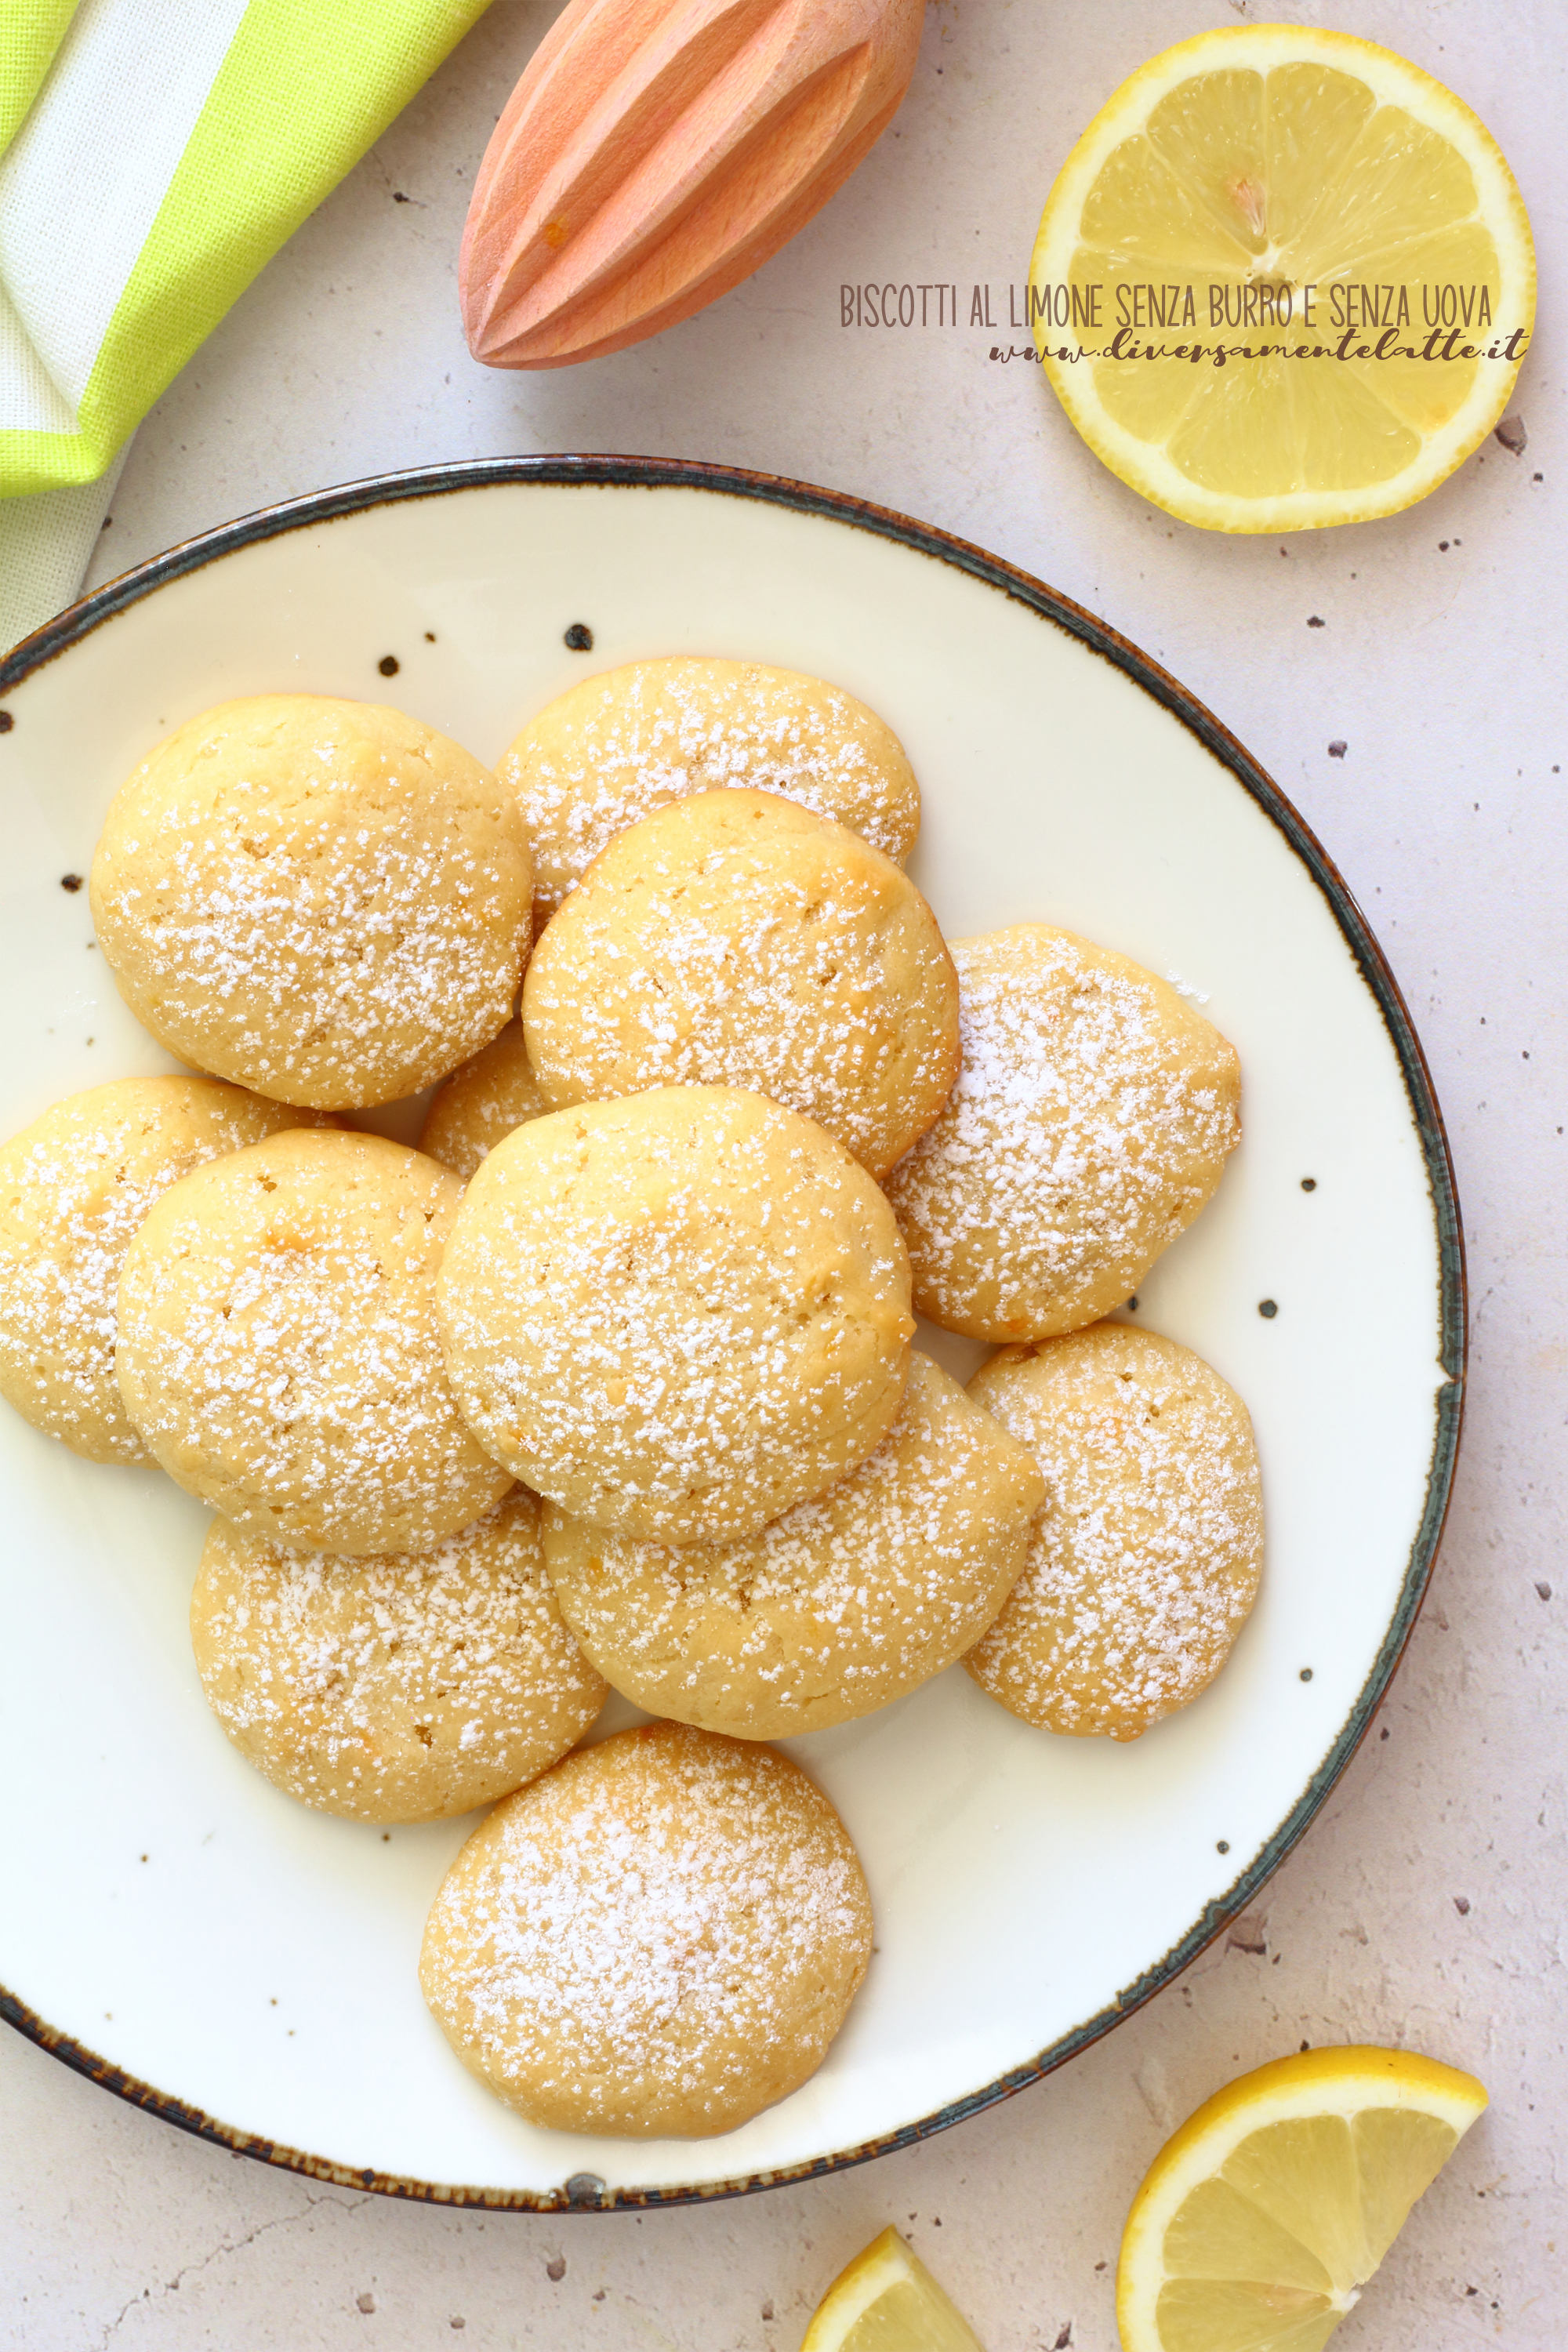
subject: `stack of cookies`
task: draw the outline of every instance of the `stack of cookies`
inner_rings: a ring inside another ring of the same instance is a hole
[[[982,1690],[1032,1725],[1126,1740],[1197,1695],[1219,1669],[1257,1593],[1262,1543],[1258,1463],[1240,1400],[1188,1349],[1106,1318],[1210,1198],[1240,1129],[1235,1052],[1173,988],[1115,953],[1039,924],[950,945],[903,866],[920,824],[916,780],[884,722],[830,686],[755,664],[679,657],[590,678],[531,722],[495,773],[396,710],[313,697],[259,697],[204,713],[159,746],[114,798],[92,873],[98,937],[127,1003],[192,1076],[120,1080],[59,1105],[0,1151],[0,1391],[38,1428],[97,1462],[153,1462],[214,1508],[190,1620],[202,1687],[229,1738],[290,1797],[369,1822],[420,1821],[495,1805],[454,1863],[429,1918],[421,1969],[426,1998],[461,2060],[526,2117],[563,2129],[665,2135],[729,2130],[805,2080],[840,2026],[870,1956],[870,1900],[843,1822],[800,1767],[763,1743],[866,1716],[962,1659]],[[916,1316],[1000,1346],[966,1391],[912,1346]],[[437,1083],[417,1151],[342,1122]],[[662,1721],[578,1749],[611,1685]]]

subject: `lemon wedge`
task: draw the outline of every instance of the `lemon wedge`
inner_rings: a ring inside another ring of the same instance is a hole
[[[1161,2150],[1133,2201],[1120,2252],[1117,2311],[1123,2352],[1319,2352],[1384,2257],[1414,2205],[1488,2101],[1476,2078],[1419,2055],[1363,2046],[1316,2050],[1274,2063],[1237,2080],[1198,2109]]]
[[[833,2283],[813,2315],[801,2352],[982,2352],[976,2338],[935,2279],[890,2226],[863,2249]]]
[[[1103,461],[1144,498],[1191,523],[1236,533],[1315,528],[1394,513],[1426,495],[1468,456],[1504,413],[1534,320],[1535,263],[1526,210],[1500,150],[1476,115],[1439,82],[1394,53],[1352,36],[1279,25],[1217,28],[1163,51],[1121,86],[1079,141],[1047,199],[1030,268],[1029,317],[1043,366],[1075,425]]]

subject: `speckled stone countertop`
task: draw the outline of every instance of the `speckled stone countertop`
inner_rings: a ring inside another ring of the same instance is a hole
[[[574,371],[505,376],[469,362],[456,320],[456,246],[477,159],[510,85],[554,11],[550,0],[498,1],[416,103],[243,299],[137,436],[100,546],[95,580],[235,513],[330,482],[448,457],[568,448],[692,455],[806,478],[897,507],[997,550],[1109,619],[1197,692],[1295,798],[1372,918],[1419,1025],[1444,1106],[1467,1216],[1474,1333],[1468,1428],[1447,1533],[1416,1633],[1372,1733],[1316,1823],[1250,1914],[1121,2029],[1042,2084],[914,2150],[804,2188],[668,2214],[543,2218],[408,2206],[275,2172],[189,2138],[89,2085],[12,2032],[0,2035],[0,2345],[43,2352],[550,2347],[552,2352],[792,2352],[827,2279],[889,2219],[936,2269],[991,2352],[1115,2352],[1111,2278],[1127,2200],[1168,2129],[1232,2074],[1310,2041],[1405,2042],[1479,2073],[1493,2101],[1335,2341],[1348,2352],[1438,2352],[1486,2341],[1557,2352],[1568,2307],[1563,1948],[1568,1568],[1560,1559],[1568,1335],[1568,1090],[1562,995],[1568,602],[1554,512],[1563,446],[1563,236],[1568,58],[1553,0],[1356,0],[1330,20],[1396,47],[1453,85],[1497,134],[1521,182],[1541,247],[1541,326],[1515,401],[1528,436],[1517,453],[1493,438],[1431,499],[1389,522],[1277,541],[1197,534],[1143,507],[1079,444],[1035,369],[989,359],[997,333],[963,324],[887,331],[841,326],[842,283],[984,282],[1003,323],[1053,173],[1099,103],[1148,54],[1205,26],[1321,12],[1282,0],[932,0],[916,84],[893,131],[830,207],[748,286],[654,343]]]

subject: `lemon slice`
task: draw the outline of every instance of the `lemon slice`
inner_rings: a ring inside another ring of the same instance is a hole
[[[1470,454],[1504,412],[1533,324],[1536,268],[1525,206],[1499,147],[1476,116],[1438,81],[1392,52],[1354,37],[1288,26],[1249,26],[1205,32],[1159,55],[1122,85],[1079,140],[1047,199],[1030,268],[1029,316],[1044,368],[1074,424],[1099,456],[1145,499],[1192,523],[1237,533],[1314,528],[1394,513],[1427,494]]]
[[[1158,2154],[1133,2202],[1121,2247],[1117,2312],[1123,2352],[1317,2352],[1354,2303],[1419,2198],[1488,2102],[1478,2080],[1421,2055],[1366,2047],[1322,2049],[1279,2061],[1241,2077],[1200,2107]]]
[[[833,2283],[813,2315],[801,2352],[982,2352],[978,2341],[935,2279],[890,2226],[863,2249]]]

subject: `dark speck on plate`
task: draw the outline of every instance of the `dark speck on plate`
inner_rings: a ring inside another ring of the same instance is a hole
[[[1269,1297],[1259,1301],[1258,1312],[1265,1319],[1273,1319],[1279,1313],[1278,1303]]]
[[[1300,1180],[1300,1189],[1305,1192],[1310,1193],[1317,1189],[1317,1180],[1310,1177]]]
[[[74,895],[79,891],[83,886],[83,877],[79,874],[70,871],[60,877],[60,887],[68,894]]]
[[[568,626],[564,633],[563,641],[568,649],[582,652],[592,651],[594,644],[594,636],[591,629],[584,622],[575,622]]]
[[[384,677],[390,677],[398,674],[401,666],[395,655],[388,654],[382,656],[378,664],[379,672]]]
[[[1326,622],[1321,616],[1312,615],[1308,618],[1306,625],[1310,628],[1321,629],[1326,626]]]
[[[0,734],[9,733],[14,729],[15,723],[14,715],[7,709],[0,709]]]

